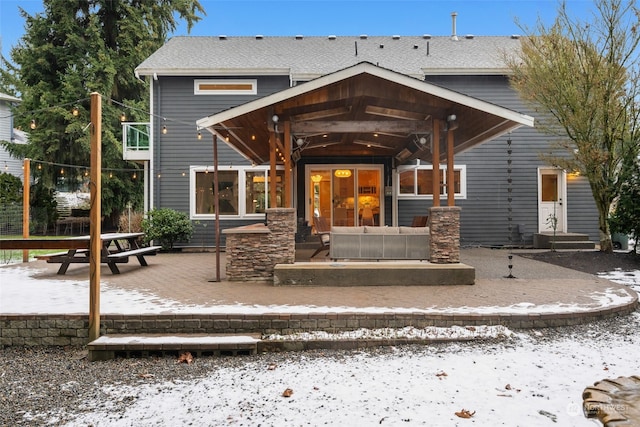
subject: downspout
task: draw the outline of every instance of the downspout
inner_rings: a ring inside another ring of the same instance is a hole
[[[150,136],[149,153],[150,157],[149,166],[150,171],[149,172],[150,177],[149,184],[149,202],[148,209],[151,210],[155,208],[155,200],[154,196],[155,192],[155,186],[154,184],[156,176],[155,169],[155,134],[156,136],[155,127],[154,100],[154,82],[157,78],[155,74],[154,74],[150,84]]]

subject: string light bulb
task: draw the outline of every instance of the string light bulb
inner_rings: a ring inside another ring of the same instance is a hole
[[[126,120],[126,116],[124,112],[122,112],[120,116],[120,121],[123,122]]]
[[[72,114],[75,118],[76,117],[79,115],[79,110],[77,106],[74,106],[72,110]]]
[[[31,130],[36,129],[36,124],[35,119],[32,119],[31,121],[30,128],[33,129]]]
[[[162,134],[167,134],[167,129],[166,125],[163,125],[162,130]]]
[[[113,177],[113,173],[111,171],[109,174],[109,178],[112,178]]]
[[[137,178],[137,176],[136,172],[134,172],[132,178],[135,179]]]
[[[202,139],[202,135],[200,131],[198,131],[197,134],[197,139],[200,140]]]

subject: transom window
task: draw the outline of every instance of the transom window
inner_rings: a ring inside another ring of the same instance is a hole
[[[253,79],[231,80],[233,79],[196,79],[194,82],[194,95],[253,95],[257,94],[257,80]]]
[[[431,165],[421,165],[419,166],[409,166],[399,167],[397,175],[398,179],[398,198],[420,198],[433,199],[433,170]],[[455,199],[466,199],[466,166],[455,166],[454,167],[454,181]],[[440,195],[447,195],[447,181],[446,166],[439,169],[439,178]]]
[[[218,168],[218,177],[219,209],[221,217],[234,218],[247,218],[263,216],[269,204],[269,186],[271,185],[268,168],[233,167],[235,168]],[[191,170],[190,186],[191,190],[191,217],[195,219],[215,217],[214,180],[213,167],[193,166]],[[284,201],[282,196],[284,177],[284,170],[277,170],[276,194],[278,207],[283,207]]]

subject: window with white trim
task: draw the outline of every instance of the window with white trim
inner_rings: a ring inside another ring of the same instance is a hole
[[[264,217],[265,209],[269,206],[269,187],[271,183],[268,167],[255,168],[239,166],[230,168],[222,167],[218,169],[218,187],[220,216],[225,219],[240,218]],[[192,219],[215,219],[214,179],[213,166],[192,166],[190,170],[190,213]],[[284,201],[283,193],[284,170],[276,170],[276,181],[277,207],[283,207]]]
[[[194,79],[194,95],[253,95],[257,94],[257,79]]]
[[[416,198],[433,199],[433,169],[431,165],[421,165],[419,166],[404,166],[398,167],[397,174],[397,192],[398,198]],[[466,166],[462,165],[454,165],[454,187],[456,199],[466,199]],[[442,166],[439,171],[440,195],[447,195],[447,179],[446,166]]]

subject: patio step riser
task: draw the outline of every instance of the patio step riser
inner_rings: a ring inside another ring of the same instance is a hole
[[[189,352],[193,356],[235,356],[256,354],[261,334],[226,335],[222,334],[210,335],[196,334],[164,335],[152,334],[144,335],[133,336],[125,335],[105,335],[87,345],[90,361],[107,360],[117,358],[165,356],[178,356],[183,353]]]

